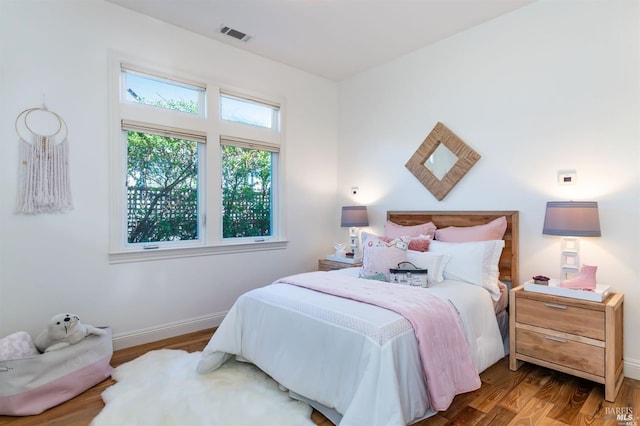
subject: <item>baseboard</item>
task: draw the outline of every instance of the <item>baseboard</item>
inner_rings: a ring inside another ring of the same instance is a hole
[[[640,380],[640,360],[636,359],[632,359],[625,357],[624,360],[624,376],[630,378],[637,380]]]
[[[168,323],[144,329],[128,332],[113,335],[113,342],[114,350],[117,350],[139,345],[177,336],[219,326],[228,312],[222,312],[211,315],[199,317],[171,323]]]

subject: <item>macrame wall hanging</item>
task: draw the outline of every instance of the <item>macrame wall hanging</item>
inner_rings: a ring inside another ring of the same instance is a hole
[[[73,208],[70,187],[70,181],[68,169],[68,144],[67,140],[68,128],[64,120],[57,113],[50,111],[43,103],[42,107],[26,109],[17,116],[15,124],[16,131],[19,137],[19,169],[17,195],[17,213],[30,214],[63,212]]]

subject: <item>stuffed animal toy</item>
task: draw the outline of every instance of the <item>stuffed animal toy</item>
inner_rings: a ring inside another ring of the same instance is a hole
[[[66,313],[62,313],[52,317],[47,328],[38,335],[35,340],[35,344],[40,352],[49,352],[54,350],[58,350],[79,342],[89,335],[102,335],[106,333],[105,330],[89,325],[82,323],[77,315]]]

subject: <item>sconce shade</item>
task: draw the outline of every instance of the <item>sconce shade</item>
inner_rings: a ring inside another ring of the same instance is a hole
[[[543,234],[562,236],[585,237],[600,237],[601,233],[599,221],[598,206],[597,202],[579,202],[569,201],[565,202],[553,201],[547,203],[543,230]]]
[[[369,225],[367,210],[366,206],[342,206],[341,227],[361,227]]]

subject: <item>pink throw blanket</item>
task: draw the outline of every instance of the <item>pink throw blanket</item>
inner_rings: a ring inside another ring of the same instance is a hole
[[[441,299],[422,288],[387,283],[362,279],[323,272],[310,272],[286,277],[277,281],[378,306],[401,314],[412,324],[418,344],[432,409],[436,411],[443,411],[447,409],[457,394],[471,391],[480,388],[481,382],[456,310],[449,302]]]

